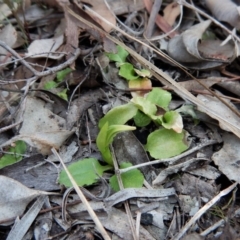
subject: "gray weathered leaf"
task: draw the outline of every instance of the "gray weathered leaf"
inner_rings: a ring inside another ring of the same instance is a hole
[[[25,210],[27,205],[35,198],[38,196],[42,195],[46,195],[49,193],[42,191],[34,190],[26,187],[19,182],[7,177],[0,175],[0,212],[1,212],[0,217],[0,221],[2,221],[6,219],[16,218],[18,216],[22,215]],[[8,223],[11,225],[12,221]],[[3,225],[8,225],[7,223]]]

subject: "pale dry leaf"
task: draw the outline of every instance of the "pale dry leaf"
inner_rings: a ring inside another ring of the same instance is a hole
[[[170,26],[173,26],[177,18],[180,14],[181,11],[180,6],[178,3],[174,2],[173,2],[169,4],[164,8],[163,13],[164,13],[163,17],[167,22]]]
[[[221,4],[218,3],[220,3],[219,0],[205,0],[207,6],[213,14],[218,20],[223,21],[228,23],[232,26],[238,29],[240,28],[240,21],[239,8],[233,1],[229,0],[221,1]]]
[[[202,37],[202,35],[210,25],[211,23],[210,19],[195,25],[189,29],[185,31],[182,35],[183,43],[185,45],[186,49],[190,54],[199,59],[203,59],[198,50],[198,47],[199,41]]]
[[[235,53],[235,49],[234,44],[230,41],[227,43],[223,45],[221,40],[205,40],[199,42],[198,47],[199,52],[200,52],[203,59],[208,60],[216,61],[230,63],[236,57]]]
[[[38,196],[42,195],[46,195],[49,193],[42,191],[34,190],[26,187],[19,182],[7,177],[0,175],[0,212],[1,212],[0,217],[0,221],[2,221],[6,219],[16,218],[18,216],[22,215],[25,210],[27,205],[35,198]],[[12,220],[9,224],[4,224],[2,225],[7,225],[12,224]]]
[[[240,166],[240,139],[234,135],[230,133],[225,132],[222,134],[223,142],[223,147],[217,152],[213,154],[212,159],[217,166],[218,166],[220,171],[224,174],[231,180],[237,181],[239,184],[240,182],[239,168]]]
[[[4,26],[0,33],[0,40],[4,42],[10,47],[11,47],[16,43],[17,39],[17,32],[14,27],[10,24]],[[0,62],[2,63],[6,63],[11,61],[11,56],[7,50],[2,47],[0,47]]]
[[[115,14],[116,15],[123,15],[123,14],[136,11],[136,12],[144,9],[144,4],[142,0],[117,0],[111,1],[113,0],[107,0],[108,3],[110,8]]]
[[[239,81],[227,81],[230,79],[226,79],[226,80],[219,83],[217,84],[220,86],[230,92],[234,94],[239,97],[240,97],[240,85]]]
[[[78,48],[78,43],[79,43],[78,39],[81,31],[80,30],[80,29],[75,22],[70,16],[68,12],[65,9],[66,26],[65,32],[66,38],[65,50],[68,54],[69,53],[73,51],[73,48]],[[70,53],[69,56],[70,58]]]
[[[10,8],[9,8],[7,4],[3,3],[0,3],[0,21],[4,20],[6,18],[12,14],[12,12]],[[15,2],[13,3],[16,10],[18,8],[18,4]]]
[[[53,53],[57,51],[64,41],[64,36],[65,24],[65,20],[62,20],[61,22],[55,31],[54,37],[53,38],[45,39],[34,40],[30,45],[28,48],[28,53],[24,54],[32,58],[38,58],[47,57],[53,59],[58,59],[62,58],[64,54],[63,53],[55,54]]]
[[[210,69],[219,66],[223,65],[223,63],[230,63],[235,57],[235,51],[234,44],[229,42],[222,46],[220,40],[201,40],[203,34],[211,24],[210,20],[205,21],[193,26],[189,29],[184,32],[179,36],[172,38],[169,42],[167,50],[169,54],[172,58],[190,68],[199,69],[197,70],[204,69]]]
[[[6,240],[24,239],[24,237],[32,224],[33,224],[33,222],[40,211],[47,197],[42,195],[37,198],[37,199],[28,210],[21,219],[21,220],[15,222],[10,231]],[[45,227],[47,227],[46,224]]]
[[[26,100],[25,106],[22,106],[21,111],[19,111],[16,121],[20,121],[22,115],[23,121],[21,127],[19,131],[19,135],[14,138],[21,139],[25,141],[32,146],[37,148],[39,152],[43,154],[47,154],[51,153],[51,148],[53,147],[58,149],[64,142],[73,132],[66,130],[66,123],[64,119],[53,113],[53,112],[46,108],[45,104],[42,100],[35,98],[31,97],[27,97]]]
[[[87,14],[97,23],[101,25],[103,29],[107,32],[109,32],[111,31],[113,27],[101,19],[95,14],[92,12],[95,12],[105,19],[109,22],[114,26],[116,25],[116,19],[115,17],[109,9],[104,0],[94,0],[96,1],[89,0],[85,0],[80,2],[82,3],[77,5],[81,5],[84,10],[84,4],[85,4],[90,7],[92,11],[86,11]]]
[[[240,121],[240,118],[230,109],[222,102],[220,101],[215,97],[204,95],[199,94],[197,97],[197,99],[203,102],[208,108],[210,111],[215,113],[219,115],[223,118],[229,123],[233,125],[238,126]],[[219,121],[219,125],[223,130],[227,131],[230,131],[228,127],[220,122]],[[233,107],[231,108],[237,109],[231,102],[230,100],[226,99],[223,100],[226,102]],[[204,112],[204,111],[201,107],[197,106],[198,110]],[[217,119],[212,115],[210,115],[212,118]]]
[[[45,9],[40,6],[41,5],[34,4],[30,6],[26,9],[24,11],[18,12],[18,16],[24,23],[24,21],[31,22],[44,18],[45,18],[50,15],[53,11],[54,10],[50,8]]]
[[[172,32],[172,28],[164,18],[159,14],[158,14],[155,21],[157,26],[165,33],[167,33],[171,32],[169,35],[171,37],[175,36],[176,34],[176,32]],[[150,13],[152,8],[153,4],[151,0],[144,0],[144,3],[146,8],[149,13]]]
[[[193,80],[191,80],[180,82],[179,81],[179,85],[180,85],[186,89],[190,91],[195,90],[201,91],[203,90],[207,90],[197,81],[199,81],[203,83],[205,86],[210,87],[217,83],[225,82],[223,81],[226,79],[222,78],[211,77],[204,79]]]
[[[128,222],[128,219],[127,214],[120,210],[116,208],[112,208],[112,209],[109,213],[108,218],[103,221],[102,223],[105,228],[114,233],[121,239],[133,239],[130,226]],[[139,234],[139,239],[144,240],[154,240],[155,238],[144,228],[140,225]],[[134,219],[134,224],[136,224]]]

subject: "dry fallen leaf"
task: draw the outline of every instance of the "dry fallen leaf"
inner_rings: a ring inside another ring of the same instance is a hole
[[[97,23],[101,25],[103,29],[107,32],[109,32],[111,31],[113,27],[108,24],[101,19],[95,14],[92,12],[95,12],[112,24],[114,27],[116,24],[116,19],[115,17],[109,9],[107,5],[106,6],[105,1],[99,0],[91,1],[93,0],[85,0],[80,3],[82,4],[77,3],[77,1],[75,1],[76,5],[80,6],[80,8],[84,9],[84,4],[85,4],[90,7],[92,11],[91,12],[86,9],[86,13]]]
[[[29,56],[32,58],[38,58],[47,57],[53,59],[58,59],[63,57],[63,54],[54,54],[57,50],[63,43],[64,39],[63,32],[64,34],[65,25],[65,21],[63,20],[56,29],[55,34],[53,38],[44,39],[34,40],[30,45],[28,48],[28,53],[24,54],[27,56]]]
[[[224,145],[223,146],[219,151],[213,154],[212,159],[217,166],[218,166],[220,171],[224,174],[231,180],[237,181],[239,184],[240,182],[239,168],[240,166],[240,139],[234,135],[230,133],[224,132],[222,135]]]
[[[231,124],[238,126],[240,121],[240,118],[230,109],[222,102],[220,101],[215,97],[204,95],[199,94],[197,97],[197,99],[198,99],[205,103],[205,104],[208,108],[210,110],[213,112],[218,114],[228,122]],[[226,126],[220,123],[219,124],[219,125],[222,129],[226,131],[230,131]],[[230,100],[226,99],[223,100],[228,103],[233,108],[237,110],[235,106],[232,104]],[[198,106],[198,110],[204,112],[201,107]],[[216,119],[213,114],[211,117],[215,119]]]
[[[8,5],[4,3],[0,3],[0,21],[4,20],[6,18],[12,14],[12,12],[8,6]],[[15,2],[13,3],[15,8],[17,9],[18,5],[17,2]]]
[[[179,36],[172,38],[169,42],[167,51],[172,58],[190,68],[199,69],[197,70],[204,69],[208,69],[223,65],[223,64],[230,63],[235,57],[235,51],[234,44],[228,43],[222,46],[220,40],[201,40],[203,34],[210,25],[212,21],[208,20],[195,25],[194,25]]]
[[[23,121],[18,135],[10,140],[10,142],[18,140],[22,140],[28,143],[29,145],[37,148],[39,152],[45,155],[51,153],[51,148],[53,147],[58,149],[63,143],[73,132],[66,130],[66,121],[62,118],[55,114],[53,112],[46,108],[46,104],[42,100],[35,98],[31,97],[27,97],[26,101],[25,106],[22,106],[21,111],[19,111],[16,121],[19,121],[22,116]],[[10,144],[8,142],[4,144]]]
[[[25,210],[27,205],[35,198],[38,196],[42,195],[46,195],[49,193],[42,191],[34,190],[26,187],[19,182],[7,177],[0,175],[0,186],[1,184],[0,193],[0,221],[2,221],[8,219],[15,218],[18,216],[22,215]],[[4,225],[8,225],[13,223],[10,220],[9,224],[2,224]]]
[[[174,2],[173,2],[169,4],[168,4],[163,11],[164,14],[163,17],[167,22],[170,26],[173,26],[175,22],[177,17],[179,16],[180,12],[180,5],[178,3]]]
[[[172,37],[177,33],[173,32],[170,31],[172,31],[172,28],[170,24],[159,14],[158,14],[155,21],[157,25],[164,33],[168,33],[171,32],[168,36]],[[146,8],[149,13],[151,12],[152,6],[153,5],[152,1],[148,0],[144,0],[144,3]]]
[[[221,1],[221,4],[219,4],[219,0],[207,0],[205,1],[207,6],[213,14],[218,20],[223,21],[228,23],[234,27],[238,29],[240,28],[240,17],[239,13],[240,11],[240,7],[236,5],[233,1],[229,0]]]
[[[0,35],[0,40],[6,43],[9,47],[13,47],[17,40],[17,32],[14,27],[10,24],[8,24],[1,30]],[[0,48],[0,62],[5,64],[11,61],[11,54],[5,49],[1,47]],[[1,67],[2,69],[2,66]]]

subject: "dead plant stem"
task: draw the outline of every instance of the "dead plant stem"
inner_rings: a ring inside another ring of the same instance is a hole
[[[126,168],[122,169],[119,169],[119,171],[121,174],[128,171],[138,168],[144,167],[149,165],[153,165],[161,163],[169,163],[171,165],[175,162],[181,159],[182,158],[187,156],[194,152],[199,150],[207,146],[217,143],[216,139],[199,145],[187,151],[186,151],[179,155],[171,158],[163,159],[156,160],[140,164]]]

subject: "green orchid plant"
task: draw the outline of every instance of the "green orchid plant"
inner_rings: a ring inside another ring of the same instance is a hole
[[[187,149],[188,145],[185,141],[186,132],[183,128],[183,123],[182,118],[178,111],[169,110],[169,105],[172,98],[169,92],[160,88],[154,88],[146,94],[134,94],[129,103],[115,107],[108,112],[99,122],[99,133],[96,142],[99,150],[106,165],[102,166],[97,159],[92,158],[81,160],[69,166],[68,168],[79,186],[90,185],[96,182],[100,175],[101,177],[103,172],[108,170],[113,169],[113,158],[110,149],[110,145],[118,133],[126,131],[132,131],[140,127],[145,127],[152,122],[156,125],[156,130],[149,134],[145,148],[153,158],[160,159],[172,157],[178,155]],[[111,62],[115,62],[116,66],[119,70],[118,74],[123,78],[127,80],[130,88],[147,88],[151,87],[151,81],[147,78],[150,77],[150,72],[145,69],[136,69],[131,63],[127,62],[128,52],[120,46],[117,46],[118,53],[106,53]],[[124,187],[142,187],[144,179],[143,175],[137,168],[124,173],[121,176]],[[72,186],[64,170],[62,171],[58,181],[68,187]],[[120,190],[115,175],[110,178],[110,184],[115,191]],[[125,125],[129,120],[134,120],[136,127]],[[122,163],[119,168],[125,168],[131,166],[131,163]]]

